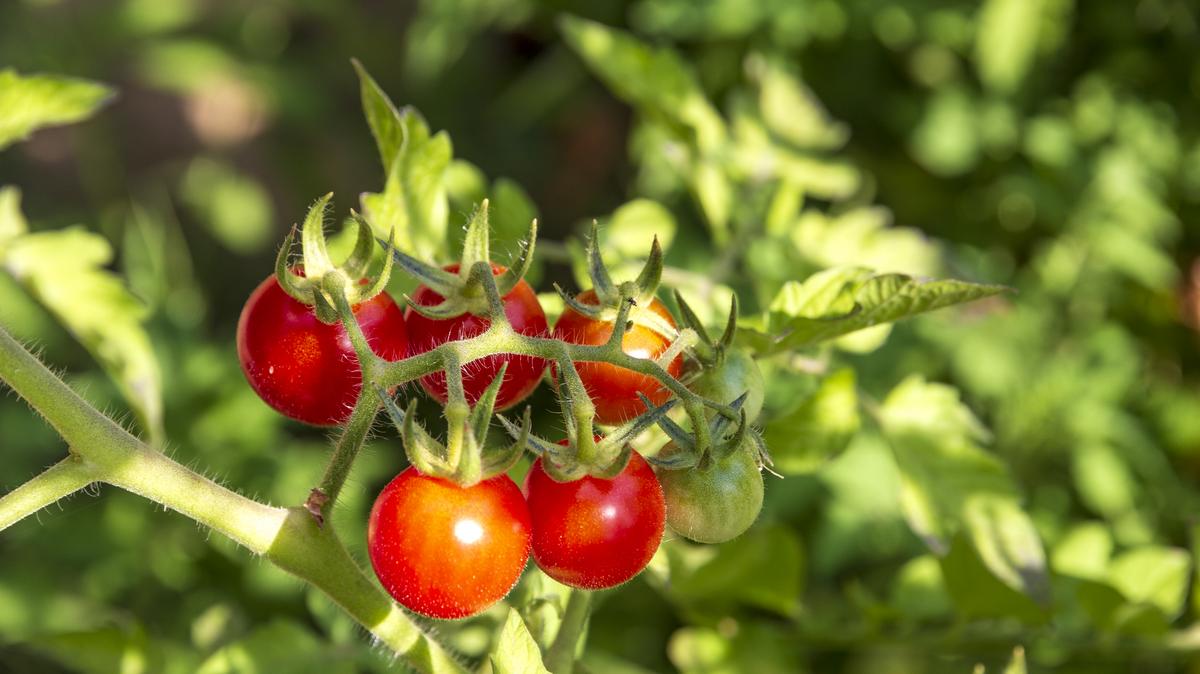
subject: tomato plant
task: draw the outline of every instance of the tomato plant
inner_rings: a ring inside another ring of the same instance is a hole
[[[462,618],[479,613],[505,596],[514,586],[526,564],[530,552],[531,526],[529,511],[516,484],[506,476],[498,476],[465,488],[443,479],[422,475],[412,466],[393,479],[378,496],[370,513],[367,537],[371,563],[381,583],[396,600],[409,609],[434,618],[449,619]]]
[[[612,587],[627,582],[646,566],[657,549],[664,530],[664,505],[663,492],[651,466],[634,451],[623,470],[611,479],[588,476],[568,482],[558,482],[548,475],[539,459],[529,471],[523,488],[531,514],[533,555],[539,567],[552,578],[570,586],[592,590]]]
[[[526,398],[538,386],[546,366],[545,359],[496,353],[471,362],[463,370],[463,384],[467,401],[473,405],[503,366],[508,367],[494,404],[498,410],[508,409]],[[404,314],[408,328],[410,354],[423,353],[449,341],[462,340],[479,335],[489,327],[490,319],[467,312],[453,318],[437,319],[426,317],[409,307]],[[526,281],[521,280],[503,298],[505,315],[515,331],[524,335],[543,336],[549,331],[545,314],[533,290]],[[447,384],[444,372],[437,372],[420,378],[421,387],[431,396],[443,403],[447,402]],[[435,306],[446,299],[428,286],[422,285],[413,292],[412,301],[419,306]],[[457,263],[445,266],[446,271],[457,273],[461,266]],[[493,273],[499,275],[507,270],[503,266],[492,264]]]
[[[591,396],[596,409],[596,422],[603,424],[617,424],[639,415],[645,408],[638,394],[645,395],[653,405],[661,405],[671,394],[656,378],[607,363],[577,362],[576,366],[580,378]],[[612,322],[586,316],[568,306],[555,324],[553,334],[555,338],[575,344],[596,345],[605,343],[612,334],[614,326]],[[667,349],[672,339],[655,328],[635,322],[624,334],[621,341],[621,349],[632,357],[643,359],[655,359]],[[646,308],[672,329],[676,323],[669,311],[661,301],[653,299]],[[598,300],[595,291],[589,290],[579,294],[576,299],[583,304],[593,304]],[[682,368],[682,358],[676,357],[666,367],[666,371],[677,378]]]
[[[244,305],[237,327],[237,350],[242,369],[250,385],[267,404],[288,417],[314,425],[333,425],[346,421],[358,397],[361,384],[361,371],[348,336],[340,323],[326,324],[318,319],[313,309],[288,295],[273,276],[264,280],[254,291]],[[403,313],[389,295],[380,294],[353,307],[354,314],[373,351],[385,360],[394,361],[406,355],[408,345]]]

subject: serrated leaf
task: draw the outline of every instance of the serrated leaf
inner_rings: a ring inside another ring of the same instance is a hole
[[[406,108],[399,112],[397,123],[403,138],[391,161],[383,192],[362,194],[363,212],[378,238],[386,239],[394,229],[396,246],[417,257],[438,259],[444,253],[448,215],[448,203],[444,178],[452,157],[452,146],[448,135],[443,131],[431,136],[427,124],[413,108]],[[390,145],[381,145],[381,153],[390,151],[391,135],[384,140]]]
[[[390,171],[396,156],[401,150],[405,141],[405,124],[401,113],[383,90],[358,61],[352,61],[360,82],[360,97],[365,116],[376,143],[385,172]]]
[[[987,569],[1004,584],[1039,601],[1047,600],[1048,584],[1044,548],[1029,516],[1020,508],[1017,488],[1004,464],[975,443],[986,435],[972,413],[961,403],[956,390],[945,385],[928,383],[919,377],[911,377],[893,390],[880,409],[880,422],[902,475],[901,505],[911,528],[939,555],[946,555],[951,540],[960,533],[966,537]]]
[[[85,119],[112,97],[113,91],[106,86],[90,81],[50,75],[21,76],[14,69],[0,70],[0,150],[17,141],[25,138],[34,131],[45,126],[67,124]]]
[[[772,457],[775,470],[786,475],[806,474],[815,471],[846,448],[860,426],[854,370],[843,369],[827,377],[813,394],[794,409],[769,421],[764,430],[764,438]]]
[[[87,349],[114,381],[145,429],[154,438],[160,437],[162,421],[161,371],[142,322],[147,312],[143,303],[131,294],[120,277],[104,268],[113,261],[113,251],[106,238],[79,227],[64,230],[29,233],[12,238],[0,247],[0,265],[53,314]],[[7,191],[4,199],[14,198]]]
[[[794,281],[785,284],[772,303],[766,318],[757,327],[749,320],[739,330],[740,341],[761,354],[806,348],[862,329],[893,322],[916,315],[994,295],[1009,290],[1004,286],[972,283],[958,280],[921,280],[902,274],[874,275],[860,268],[834,268],[814,275],[802,283]]]
[[[515,609],[510,608],[505,622],[499,634],[496,647],[490,658],[493,674],[549,674],[542,660],[540,651],[520,615]]]

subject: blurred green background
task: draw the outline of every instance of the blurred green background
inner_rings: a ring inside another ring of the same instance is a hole
[[[322,471],[327,433],[284,421],[256,398],[239,373],[233,339],[241,303],[269,270],[285,231],[316,196],[334,190],[340,215],[384,183],[349,59],[358,58],[399,105],[415,105],[433,131],[446,130],[456,158],[445,174],[452,236],[480,196],[504,210],[498,232],[503,257],[536,213],[545,239],[538,288],[572,280],[584,223],[601,217],[616,267],[643,254],[650,228],[670,242],[666,284],[681,288],[712,323],[736,288],[746,315],[777,308],[788,283],[833,265],[1008,284],[1018,292],[838,340],[834,345],[770,356],[768,412],[762,421],[784,479],[767,476],[767,507],[755,530],[732,543],[709,549],[670,540],[649,573],[606,595],[595,614],[586,664],[594,672],[1000,672],[1021,645],[1031,672],[1200,672],[1200,7],[1184,0],[425,0],[407,3],[272,0],[11,0],[0,7],[0,67],[98,80],[118,95],[90,121],[41,131],[0,153],[0,184],[20,187],[21,209],[36,233],[81,223],[113,247],[112,268],[126,280],[153,350],[116,370],[145,374],[151,388],[114,384],[11,262],[0,277],[0,324],[40,349],[89,399],[157,438],[176,459],[272,503],[298,503]],[[111,488],[75,497],[0,535],[0,672],[385,672],[392,663],[324,598],[185,519]],[[1021,559],[994,561],[969,515],[974,486],[933,461],[922,473],[857,406],[874,407],[911,374],[954,386],[988,432],[968,417],[942,434],[999,458],[1041,542],[1022,548],[1001,524],[999,552],[1045,549],[1039,580],[996,578],[997,567],[1024,569]],[[1,491],[13,488],[64,454],[59,439],[13,396],[0,397]],[[355,469],[335,523],[361,558],[365,514],[377,490],[402,467],[401,447],[391,431],[380,433]],[[469,655],[481,655],[502,612],[437,630]],[[913,493],[930,496],[937,510],[968,513],[934,536],[913,522]],[[515,597],[536,596],[542,579],[532,574]],[[560,17],[581,16],[630,34]]]

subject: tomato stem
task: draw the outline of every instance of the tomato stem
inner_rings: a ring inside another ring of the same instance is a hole
[[[328,465],[317,489],[325,499],[316,505],[314,516],[320,522],[327,517],[344,483],[374,421],[379,409],[379,402],[375,393],[364,386],[357,402],[336,443]]]
[[[575,662],[575,656],[584,633],[591,610],[592,592],[576,588],[571,590],[558,631],[544,658],[544,663],[552,674],[572,674]]]

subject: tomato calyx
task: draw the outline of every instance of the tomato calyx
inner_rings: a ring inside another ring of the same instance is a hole
[[[655,297],[661,281],[664,263],[664,253],[657,237],[654,237],[646,262],[636,279],[619,283],[614,282],[601,256],[597,223],[593,221],[587,244],[588,273],[596,300],[595,304],[582,301],[555,283],[554,288],[567,306],[582,315],[594,320],[614,323],[614,334],[628,329],[628,322],[647,328],[674,342],[680,341],[681,347],[668,349],[672,353],[662,363],[669,363],[687,346],[695,339],[690,336],[682,334],[676,327],[648,308]],[[622,316],[621,312],[627,303],[631,306],[628,314]]]
[[[392,247],[392,256],[401,268],[443,298],[439,304],[423,305],[406,296],[408,306],[416,313],[433,320],[451,319],[467,313],[486,317],[493,321],[507,321],[499,299],[507,295],[520,283],[532,264],[537,232],[537,219],[532,220],[526,242],[517,260],[494,275],[490,254],[489,201],[484,199],[469,219],[457,272],[429,264]]]
[[[473,408],[468,406],[463,395],[459,376],[457,396],[451,381],[450,398],[444,409],[447,426],[446,443],[439,442],[415,420],[416,400],[411,400],[405,410],[401,411],[394,399],[377,385],[376,390],[388,415],[400,433],[409,462],[422,474],[451,481],[465,488],[506,472],[520,459],[530,437],[531,415],[528,407],[520,425],[513,424],[515,442],[510,446],[488,447],[486,441],[497,395],[507,367],[506,362]]]
[[[757,450],[757,460],[760,466],[772,464],[767,448],[758,431],[752,427],[743,408],[749,393],[743,393],[728,406],[737,414],[736,422],[723,414],[716,414],[709,420],[709,435],[713,443],[704,451],[695,443],[694,435],[667,416],[658,419],[657,424],[672,441],[673,451],[645,458],[656,467],[668,470],[701,469],[713,462],[720,462],[736,452],[746,443],[753,444]]]
[[[567,431],[565,441],[551,442],[529,432],[528,425],[529,414],[527,409],[524,423],[519,426],[501,415],[497,417],[516,444],[540,457],[546,473],[556,482],[570,482],[586,476],[610,479],[621,473],[629,460],[632,441],[650,426],[661,421],[677,402],[674,398],[657,407],[648,404],[646,412],[609,431],[602,437],[595,433],[590,417],[579,417],[574,413],[575,399],[569,392],[571,387],[564,380],[564,368],[559,367],[559,401]]]
[[[296,233],[296,226],[289,232],[276,258],[275,271],[276,279],[284,292],[299,302],[313,307],[319,320],[327,325],[339,321],[339,307],[344,304],[346,308],[368,301],[383,292],[391,273],[392,259],[385,255],[384,265],[378,276],[368,284],[366,280],[373,256],[375,243],[370,226],[362,216],[351,209],[351,216],[357,228],[356,243],[350,254],[340,265],[333,263],[327,249],[323,226],[325,215],[333,195],[329,192],[316,201],[309,209],[300,230],[303,266],[297,271],[290,262],[290,254]],[[390,237],[385,248],[392,248]]]

